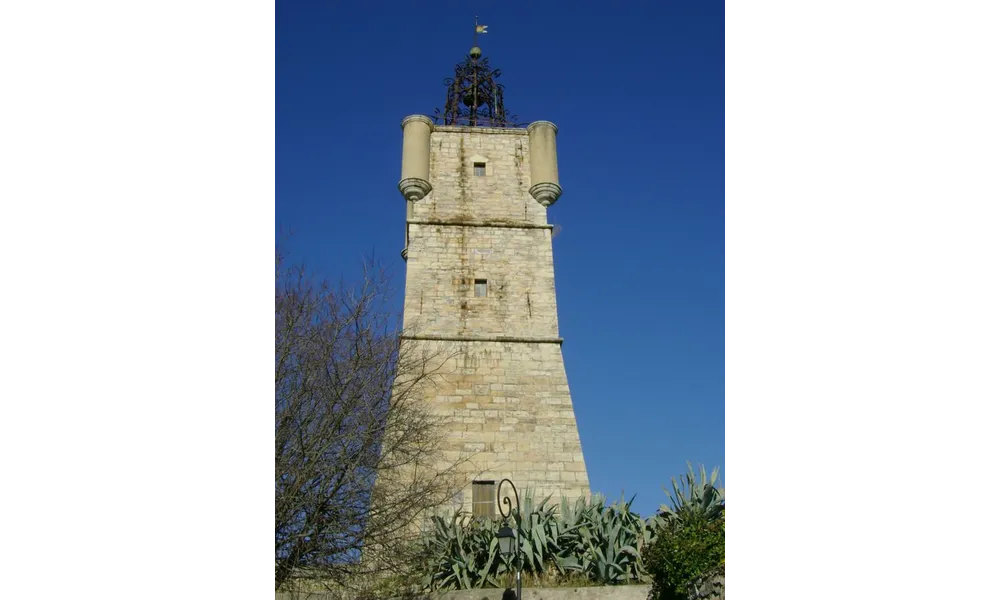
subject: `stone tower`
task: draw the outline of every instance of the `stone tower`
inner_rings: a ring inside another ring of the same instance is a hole
[[[419,114],[403,119],[402,177],[398,187],[406,201],[406,242],[402,255],[406,262],[404,321],[406,342],[448,356],[439,385],[427,393],[427,403],[449,423],[444,465],[467,456],[464,472],[467,486],[455,503],[476,515],[492,515],[496,509],[496,484],[505,477],[513,480],[519,489],[574,498],[591,494],[562,355],[557,316],[552,246],[553,227],[547,221],[547,208],[561,196],[556,159],[556,125],[542,120],[523,127],[503,107],[503,88],[478,48],[473,48],[466,60],[456,66],[456,77],[449,81],[446,108],[435,120]]]

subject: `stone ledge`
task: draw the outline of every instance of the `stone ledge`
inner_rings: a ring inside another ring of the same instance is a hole
[[[631,585],[601,586],[569,588],[535,588],[527,587],[522,589],[523,600],[647,600],[652,585],[646,584]],[[481,600],[485,598],[489,600],[501,600],[504,590],[496,588],[486,588],[475,590],[464,590],[432,594],[427,597],[438,600]]]
[[[469,133],[509,134],[527,136],[528,132],[528,128],[503,128],[480,126],[448,125],[434,125],[433,129],[433,133],[444,132]]]
[[[516,223],[507,223],[491,221],[470,221],[448,220],[408,220],[407,224],[417,225],[440,226],[465,227],[490,227],[501,228],[524,229],[553,229],[554,225],[548,224]]]
[[[515,343],[549,343],[562,344],[564,340],[560,337],[529,337],[507,336],[475,335],[450,335],[428,334],[402,334],[401,339],[413,340],[436,341],[480,342]]]
[[[652,585],[646,584],[564,588],[538,588],[526,587],[522,589],[523,600],[647,600]],[[479,589],[417,594],[416,598],[424,600],[501,600],[505,590],[498,588],[484,588]],[[353,597],[351,593],[317,592],[275,592],[275,600],[342,600]]]

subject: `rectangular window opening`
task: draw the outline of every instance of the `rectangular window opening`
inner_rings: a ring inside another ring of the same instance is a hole
[[[476,162],[474,165],[474,176],[486,176],[486,167],[485,163],[480,162]]]
[[[495,515],[495,481],[474,481],[472,486],[473,494],[473,516],[478,517],[493,518]]]
[[[476,279],[474,289],[475,287],[475,297],[487,297],[487,279]]]

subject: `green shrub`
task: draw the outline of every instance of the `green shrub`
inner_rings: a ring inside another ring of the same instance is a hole
[[[666,524],[646,553],[646,564],[652,578],[651,600],[685,600],[702,595],[698,592],[704,589],[706,583],[717,576],[724,576],[725,560],[725,522],[724,510],[717,519],[710,521],[704,518],[693,518],[671,521]]]
[[[715,487],[719,469],[714,469],[710,477],[706,474],[704,467],[700,467],[700,481],[689,462],[689,472],[683,476],[680,483],[672,477],[672,493],[668,491],[669,505],[661,505],[661,523],[653,542],[644,554],[644,561],[653,583],[649,600],[677,600],[712,596],[716,591],[710,583],[716,576],[724,576],[725,556],[725,502],[724,489]]]

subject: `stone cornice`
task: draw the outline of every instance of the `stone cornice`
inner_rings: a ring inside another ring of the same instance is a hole
[[[450,221],[442,220],[408,220],[407,224],[417,225],[440,226],[465,227],[489,227],[519,229],[553,229],[554,225],[548,224],[518,223],[510,223],[494,221],[460,221],[454,220]]]
[[[560,337],[531,337],[488,335],[476,335],[472,334],[456,335],[432,334],[403,334],[400,339],[411,340],[442,341],[471,342],[523,343],[553,343],[561,345],[564,340]]]
[[[429,126],[433,132],[435,126],[433,121],[427,116],[418,114],[406,116],[401,122],[401,127],[405,129],[406,125],[411,122],[417,121],[418,122],[422,122]]]
[[[527,136],[528,132],[527,128],[502,128],[462,126],[450,125],[435,125],[432,131],[436,132],[480,133],[519,135]]]
[[[549,121],[540,120],[532,123],[527,127],[526,131],[530,131],[537,127],[547,127],[552,128],[553,132],[558,133],[558,127],[553,123]]]

